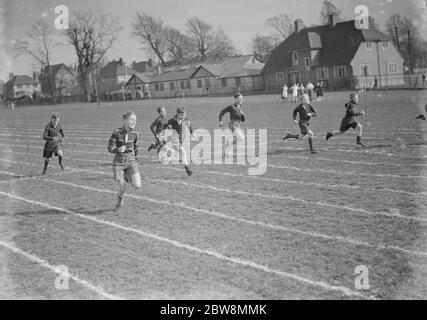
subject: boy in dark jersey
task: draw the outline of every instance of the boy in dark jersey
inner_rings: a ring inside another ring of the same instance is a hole
[[[359,112],[355,111],[359,100],[357,92],[350,95],[350,101],[345,105],[346,111],[345,116],[342,120],[341,124],[340,129],[332,132],[327,132],[326,138],[327,142],[332,136],[341,135],[348,131],[351,128],[359,130],[356,141],[357,145],[364,146],[364,145],[361,141],[362,131],[363,129],[361,124],[354,120],[354,117],[360,116],[365,114],[364,111]]]
[[[223,118],[226,113],[229,113],[230,118],[229,129],[231,130],[233,137],[233,143],[230,145],[227,144],[225,147],[225,154],[228,155],[233,148],[233,146],[237,144],[237,140],[244,140],[245,138],[244,134],[241,128],[241,122],[246,121],[244,113],[241,108],[241,105],[243,101],[243,95],[240,93],[236,93],[234,96],[235,101],[234,104],[230,105],[221,111],[219,115],[219,125],[222,129],[223,125]]]
[[[114,179],[118,182],[119,187],[118,200],[114,211],[116,211],[123,206],[123,199],[125,191],[125,182],[131,183],[134,188],[141,189],[141,180],[136,158],[138,151],[139,134],[133,130],[135,130],[137,118],[135,112],[128,112],[123,115],[123,127],[114,130],[108,142],[108,152],[115,154],[112,166],[113,166]]]
[[[153,149],[157,149],[157,153],[159,153],[160,149],[165,145],[165,142],[161,139],[160,135],[164,130],[168,128],[168,126],[166,118],[166,109],[163,107],[158,107],[157,111],[159,115],[153,123],[151,124],[150,129],[154,135],[155,137],[155,143],[153,143],[149,146],[148,151],[150,151]]]
[[[188,128],[191,134],[193,134],[193,130],[186,113],[185,108],[181,106],[177,108],[177,113],[174,117],[167,122],[168,128],[175,131],[178,135],[179,141],[179,149],[182,154],[182,161],[184,164],[185,169],[188,176],[190,176],[194,173],[190,170],[186,152],[183,146],[183,129],[186,124],[188,124]]]
[[[293,119],[295,124],[299,125],[300,129],[301,135],[295,135],[288,133],[286,137],[282,140],[293,139],[299,139],[304,140],[307,136],[311,154],[317,153],[313,147],[313,141],[314,133],[309,129],[310,121],[311,117],[316,117],[317,113],[310,103],[308,94],[303,94],[300,98],[301,104],[297,106],[293,112]],[[299,121],[296,120],[298,114],[299,116]]]
[[[51,120],[45,128],[43,136],[43,140],[46,140],[43,152],[44,164],[43,175],[46,174],[47,169],[49,164],[49,162],[53,155],[58,157],[59,164],[63,172],[64,171],[64,167],[62,163],[63,159],[62,144],[64,137],[64,133],[61,126],[60,122],[60,115],[57,113],[53,113],[51,116]]]

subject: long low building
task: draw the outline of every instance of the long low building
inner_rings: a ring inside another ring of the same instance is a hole
[[[218,61],[172,66],[160,69],[153,75],[134,73],[127,83],[127,89],[135,91],[140,89],[145,91],[149,90],[150,97],[162,98],[184,96],[222,95],[229,94],[236,92],[258,92],[264,90],[264,82],[262,74],[264,64],[255,59],[251,54],[245,56],[231,57]]]

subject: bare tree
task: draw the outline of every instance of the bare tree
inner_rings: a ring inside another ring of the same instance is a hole
[[[187,33],[192,41],[193,46],[194,45],[202,60],[206,60],[208,50],[212,47],[214,29],[213,26],[200,19],[196,17],[193,17],[188,20],[186,24],[187,29]]]
[[[252,40],[251,49],[253,54],[256,59],[262,62],[266,62],[269,58],[270,57],[272,52],[279,42],[279,40],[277,37],[269,36],[264,36],[256,35]]]
[[[137,38],[144,47],[146,51],[154,53],[158,59],[161,64],[165,64],[165,56],[168,49],[167,43],[165,38],[165,34],[162,20],[154,17],[143,12],[137,13],[136,17],[132,24],[133,28],[132,34]]]
[[[398,14],[394,14],[386,21],[386,27],[388,35],[392,38],[394,43],[405,60],[405,63],[409,68],[412,73],[417,65],[418,66],[424,65],[423,41],[421,39],[419,31],[410,18],[402,17]]]
[[[281,14],[271,17],[266,20],[267,25],[273,28],[280,36],[283,40],[286,40],[290,34],[291,35],[294,31],[294,19],[292,15],[284,14]]]
[[[178,30],[172,27],[165,27],[163,31],[165,39],[167,44],[167,48],[168,52],[172,59],[174,63],[182,63],[183,59],[190,54],[190,39],[185,35]]]
[[[320,15],[320,19],[322,24],[327,24],[329,21],[329,14],[331,13],[335,14],[334,15],[337,23],[338,22],[341,20],[341,10],[338,10],[336,6],[331,2],[327,0],[326,0],[324,1],[323,2],[323,6]]]
[[[30,31],[28,31],[26,37],[17,40],[15,44],[15,49],[17,53],[17,56],[25,55],[30,56],[41,69],[44,76],[47,81],[49,93],[54,97],[55,83],[52,78],[51,61],[51,55],[52,49],[56,43],[55,37],[53,35],[53,30],[49,24],[41,18],[32,26]]]
[[[70,23],[70,29],[66,31],[66,36],[69,42],[74,48],[76,52],[78,60],[78,72],[79,82],[86,97],[89,103],[91,98],[90,89],[90,76],[99,62],[111,48],[117,39],[119,33],[122,29],[117,19],[100,11],[86,10],[75,11]]]
[[[236,50],[232,43],[232,41],[229,37],[224,31],[223,29],[219,28],[215,33],[213,39],[213,44],[212,44],[210,52],[208,52],[208,57],[219,59],[226,57],[235,55],[236,54]]]
[[[214,30],[214,27],[208,23],[196,17],[193,17],[188,20],[186,24],[186,31],[195,50],[202,60],[206,60],[208,57],[221,58],[234,54],[236,50],[235,49],[230,38],[225,33],[221,28]]]

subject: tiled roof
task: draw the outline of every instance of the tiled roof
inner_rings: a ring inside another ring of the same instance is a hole
[[[6,86],[15,85],[37,85],[39,82],[36,80],[26,75],[17,75],[15,76],[5,84]]]
[[[130,75],[134,74],[135,72],[134,70],[126,66],[124,62],[118,61],[113,61],[109,63],[105,66],[105,67],[101,69],[100,74],[102,78],[111,78],[119,76]]]
[[[356,29],[354,20],[338,23],[332,28],[328,25],[316,26],[303,29],[300,32],[291,34],[288,38],[277,47],[273,51],[263,70],[264,73],[276,72],[278,70],[286,70],[292,67],[290,51],[302,50],[319,49],[320,53],[318,65],[334,65],[349,64],[354,56],[361,43],[367,41],[386,41],[390,39],[381,32],[375,29],[363,30]]]

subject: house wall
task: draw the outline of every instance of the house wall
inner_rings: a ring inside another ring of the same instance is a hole
[[[6,90],[5,95],[7,99],[19,98],[20,97],[24,95],[32,96],[34,92],[41,92],[41,86],[42,85],[39,84],[35,85],[20,85],[6,86],[5,88]]]
[[[240,85],[239,87],[235,77],[231,78],[226,78],[226,88],[222,84],[222,80],[214,77],[204,78],[196,78],[190,79],[190,88],[187,88],[187,80],[183,80],[173,81],[175,85],[174,91],[170,89],[170,81],[163,83],[164,90],[160,90],[160,83],[158,83],[158,90],[156,90],[156,84],[151,82],[150,87],[151,97],[159,98],[182,97],[182,95],[187,96],[220,95],[225,94],[232,94],[238,91],[243,92],[255,92],[264,90],[264,82],[263,77],[260,75],[256,76],[240,77]],[[206,79],[210,80],[210,87],[206,86]],[[184,81],[185,88],[181,89],[181,81]],[[198,85],[199,80],[201,80],[202,86]]]
[[[366,83],[368,87],[373,87],[377,77],[378,87],[398,86],[404,84],[404,77],[403,60],[397,50],[391,42],[389,42],[389,47],[386,51],[382,46],[382,42],[378,42],[376,43],[372,43],[372,49],[368,50],[366,47],[366,43],[361,43],[351,63],[353,74],[357,81],[356,85],[358,88],[363,87]],[[363,76],[361,68],[363,64],[368,64],[370,69],[367,77]],[[389,63],[397,64],[395,72],[391,73],[389,69]]]

